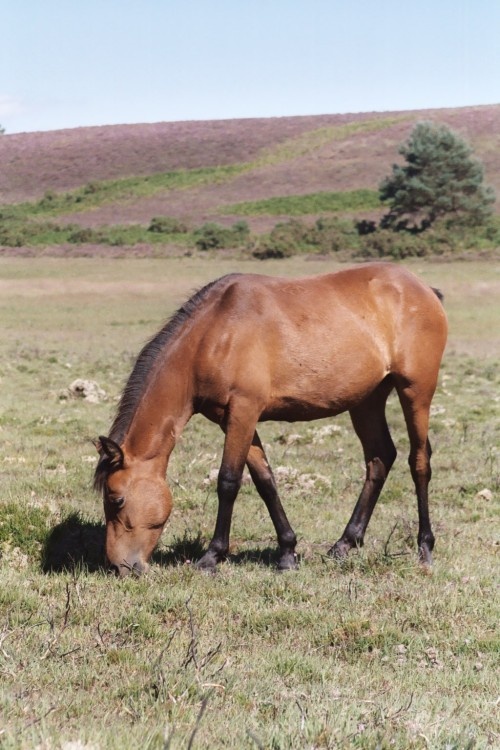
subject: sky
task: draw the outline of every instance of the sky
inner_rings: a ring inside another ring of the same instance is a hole
[[[110,124],[346,113],[456,107],[500,103],[500,0],[282,0],[0,0],[0,124],[7,134]]]

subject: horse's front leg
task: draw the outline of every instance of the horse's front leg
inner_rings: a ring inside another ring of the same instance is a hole
[[[267,507],[276,532],[280,551],[278,570],[289,570],[297,568],[297,561],[295,552],[296,542],[296,536],[287,518],[279,497],[273,473],[266,456],[257,432],[256,431],[247,458],[247,465],[256,488]]]
[[[241,485],[243,471],[252,441],[258,416],[250,403],[242,400],[230,405],[227,418],[222,426],[225,432],[225,440],[222,460],[217,482],[218,510],[214,534],[206,552],[197,563],[198,568],[209,571],[214,569],[217,563],[223,560],[227,555],[229,548],[230,529],[234,504]]]

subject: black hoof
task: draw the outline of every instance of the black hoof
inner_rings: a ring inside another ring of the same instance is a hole
[[[419,547],[418,557],[420,565],[421,565],[425,572],[432,572],[432,565],[433,561],[431,552],[427,545],[423,545]]]
[[[217,564],[219,561],[218,556],[214,553],[209,551],[205,553],[195,565],[198,570],[208,573],[215,573]]]
[[[279,572],[291,571],[292,570],[296,570],[299,568],[297,554],[289,552],[282,555],[279,560],[277,568]]]
[[[332,558],[336,560],[345,560],[347,557],[352,547],[349,542],[339,540],[328,550],[327,555]]]

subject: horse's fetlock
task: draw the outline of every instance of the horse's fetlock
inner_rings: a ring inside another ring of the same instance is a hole
[[[279,538],[279,542],[280,548],[290,550],[294,550],[297,543],[297,539],[295,533],[291,530],[282,533]]]
[[[222,541],[216,540],[212,540],[209,545],[207,552],[207,554],[211,553],[219,559],[223,558],[227,554],[228,550],[228,546]]]
[[[350,544],[343,539],[339,539],[328,551],[327,554],[328,556],[338,560],[345,559],[352,548]]]
[[[352,526],[345,531],[344,537],[345,541],[349,543],[352,548],[361,547],[364,545],[364,529],[360,526]]]
[[[217,564],[225,559],[228,550],[220,543],[214,543],[212,542],[207,550],[195,566],[204,570],[215,568]]]

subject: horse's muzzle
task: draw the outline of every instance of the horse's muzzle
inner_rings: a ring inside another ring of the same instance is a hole
[[[149,565],[140,560],[136,560],[134,561],[125,561],[118,565],[108,562],[108,568],[109,572],[120,578],[124,578],[130,575],[138,577],[147,572]]]

